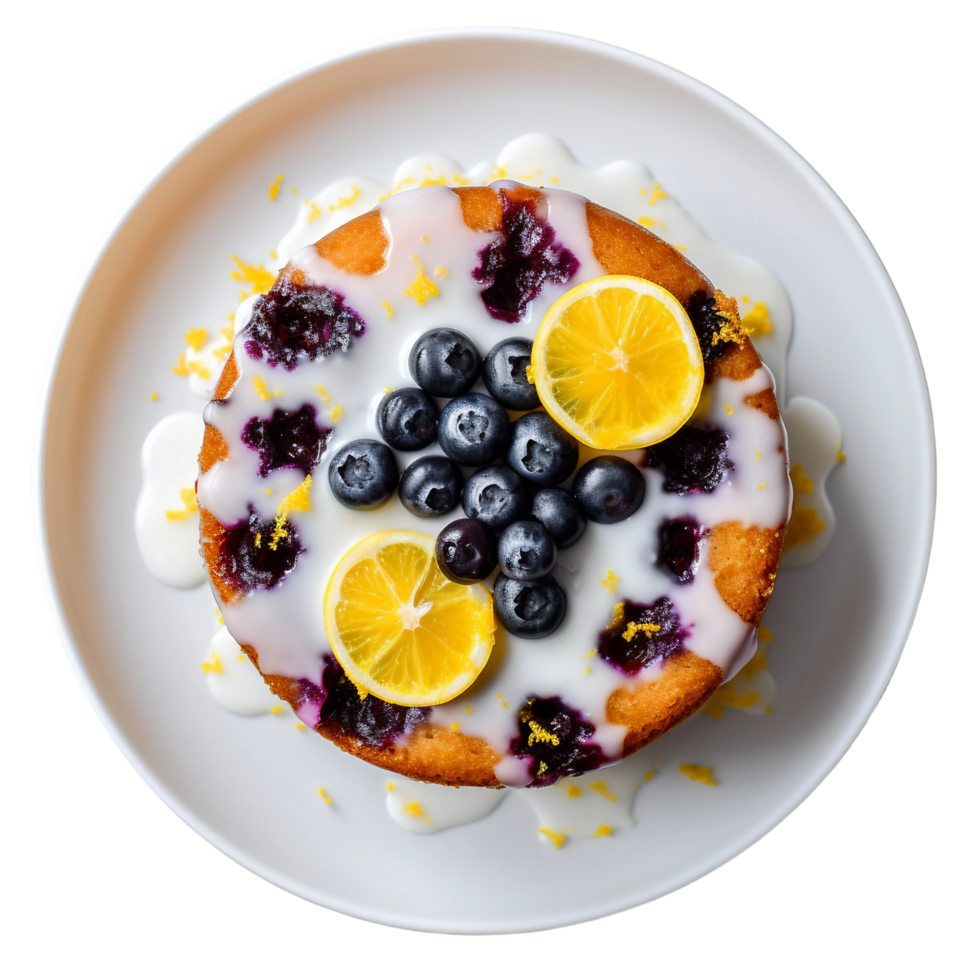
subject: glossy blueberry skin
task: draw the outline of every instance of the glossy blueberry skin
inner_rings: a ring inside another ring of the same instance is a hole
[[[431,397],[419,388],[406,387],[384,394],[377,411],[376,423],[383,438],[392,448],[404,451],[417,451],[430,445],[436,438],[439,415],[439,410]]]
[[[626,519],[636,512],[644,500],[646,484],[641,471],[628,461],[616,456],[600,456],[589,461],[577,472],[571,492],[589,519],[600,524],[612,524]]]
[[[461,464],[471,466],[483,466],[506,451],[510,434],[510,423],[506,410],[489,396],[481,393],[468,393],[453,399],[444,408],[439,419],[438,438],[440,446],[449,458]]]
[[[441,327],[427,331],[414,343],[409,356],[409,369],[413,379],[428,394],[439,397],[455,397],[469,390],[479,377],[482,369],[482,359],[478,350],[471,340],[459,331],[449,327]]]
[[[444,575],[451,581],[461,584],[471,584],[483,580],[491,574],[497,563],[497,541],[491,530],[482,522],[464,517],[452,522],[442,529],[436,538],[435,551],[437,562]]]
[[[412,462],[405,470],[398,485],[399,496],[403,505],[410,511],[418,516],[425,517],[441,516],[451,510],[458,504],[463,485],[463,477],[458,465],[442,456],[426,456]]]
[[[527,379],[526,370],[530,362],[532,340],[515,337],[502,341],[493,347],[486,357],[483,366],[483,379],[490,395],[507,408],[514,410],[529,410],[537,407],[541,404],[535,386]]]
[[[502,570],[508,577],[521,581],[531,581],[542,578],[552,570],[557,558],[557,547],[544,527],[536,521],[522,521],[509,525],[501,535],[497,548],[497,556]]]
[[[541,486],[548,487],[554,486],[568,478],[574,472],[578,459],[578,444],[546,412],[532,412],[518,418],[512,425],[511,443],[508,451],[507,462],[521,477]]]
[[[467,481],[462,494],[462,506],[468,517],[481,521],[491,529],[498,531],[523,518],[527,511],[527,498],[522,481],[510,467],[498,465],[478,470]]]
[[[361,439],[344,444],[331,459],[328,468],[328,483],[335,497],[347,507],[358,509],[370,509],[378,506],[388,499],[398,483],[398,467],[393,452],[379,440]]]
[[[567,604],[564,592],[551,575],[529,582],[510,578],[501,572],[494,582],[494,598],[500,620],[509,633],[519,637],[533,639],[542,638],[554,632],[561,624],[565,616]]]
[[[530,512],[532,518],[540,522],[548,532],[559,550],[569,547],[577,542],[585,532],[587,521],[582,509],[571,493],[561,488],[546,488],[539,491],[532,500]]]

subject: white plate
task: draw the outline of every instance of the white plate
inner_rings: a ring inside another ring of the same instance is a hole
[[[804,799],[840,759],[871,713],[897,664],[919,598],[931,541],[935,492],[934,440],[927,391],[912,335],[896,293],[868,240],[833,192],[796,153],[749,114],[707,87],[647,58],[591,41],[530,31],[471,29],[389,41],[332,59],[247,103],[189,145],[144,191],[98,257],[68,319],[48,395],[38,486],[49,582],[69,655],[106,726],[143,777],[182,818],[221,850],[263,877],[314,902],[373,921],[426,930],[496,932],[549,928],[605,915],[666,894],[724,863],[767,832]],[[761,261],[778,275],[792,299],[797,327],[789,358],[789,394],[807,394],[828,403],[842,424],[849,459],[829,480],[839,526],[829,549],[813,567],[782,576],[766,620],[776,637],[770,659],[779,687],[775,715],[694,719],[660,741],[663,772],[638,795],[635,827],[618,835],[556,849],[537,840],[532,812],[513,796],[489,819],[432,836],[413,836],[394,826],[385,814],[378,772],[274,717],[252,720],[229,715],[210,698],[197,665],[213,625],[209,599],[168,589],[151,578],[139,559],[132,530],[142,440],[162,414],[200,406],[170,370],[188,324],[219,321],[236,304],[237,288],[228,277],[231,252],[259,261],[291,222],[294,204],[288,189],[270,206],[264,189],[279,172],[303,192],[317,191],[331,176],[366,172],[383,179],[414,152],[443,151],[467,165],[493,156],[512,137],[540,129],[556,134],[589,166],[624,157],[645,162],[715,240]],[[711,790],[677,775],[676,765],[688,761],[712,764],[722,784]],[[325,784],[336,802],[328,809],[314,793]]]

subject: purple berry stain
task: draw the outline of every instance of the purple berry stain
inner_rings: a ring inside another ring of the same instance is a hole
[[[686,308],[699,342],[703,360],[707,363],[721,356],[731,346],[731,342],[719,340],[715,342],[714,337],[729,321],[717,308],[715,299],[704,291],[697,291],[689,299]]]
[[[615,761],[606,756],[597,743],[588,741],[595,735],[595,726],[558,697],[541,698],[532,694],[518,713],[519,735],[510,742],[510,753],[518,759],[531,759],[531,787],[551,786],[561,777],[580,774]]]
[[[663,522],[658,530],[657,565],[669,574],[680,584],[688,584],[693,580],[700,558],[700,544],[704,536],[705,528],[691,519],[682,518]]]
[[[427,717],[432,709],[427,707],[406,707],[393,704],[369,694],[362,697],[331,652],[325,656],[322,686],[326,693],[320,709],[320,723],[332,735],[355,737],[364,745],[383,748],[412,733]]]
[[[566,284],[579,268],[580,262],[571,251],[555,241],[555,229],[537,215],[534,201],[512,201],[506,194],[502,194],[503,209],[502,228],[494,240],[479,252],[480,264],[471,272],[475,280],[485,287],[481,293],[485,307],[493,318],[509,323],[518,323],[525,317],[528,304],[538,296],[545,282]]]
[[[216,572],[219,577],[228,584],[241,596],[257,590],[268,591],[278,586],[295,565],[298,557],[304,551],[295,528],[288,520],[272,519],[264,522],[258,514],[250,504],[248,518],[226,528],[221,540]]]
[[[296,411],[287,411],[279,408],[275,409],[272,416],[264,418],[254,417],[246,424],[241,437],[245,444],[259,453],[258,475],[263,478],[273,471],[285,468],[296,468],[308,475],[319,462],[326,448],[333,430],[329,428],[321,428],[316,421],[316,409],[310,404],[305,404]]]
[[[294,369],[302,356],[317,361],[339,350],[346,350],[352,338],[361,336],[365,329],[365,322],[356,311],[344,305],[342,294],[325,287],[286,280],[276,284],[256,301],[244,331],[246,352],[254,360],[264,360],[271,366],[283,366],[288,370]]]
[[[710,493],[722,482],[733,465],[727,454],[729,437],[727,432],[713,425],[688,425],[684,426],[671,437],[646,449],[644,465],[661,470],[665,475],[663,491],[680,494],[693,493]]]
[[[669,598],[662,597],[647,605],[627,600],[617,605],[610,625],[599,634],[597,652],[602,659],[626,674],[635,675],[643,668],[657,661],[662,661],[681,650],[689,631],[681,626]]]

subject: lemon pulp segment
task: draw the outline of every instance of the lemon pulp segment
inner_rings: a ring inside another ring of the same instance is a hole
[[[440,704],[456,696],[473,682],[486,663],[494,643],[494,623],[491,597],[479,583],[473,586],[451,583],[440,571],[434,557],[434,538],[413,532],[397,531],[377,533],[361,541],[344,557],[333,572],[325,595],[324,618],[333,652],[349,677],[359,688],[392,703],[411,706]]]
[[[546,314],[533,346],[530,371],[543,405],[559,424],[589,447],[605,450],[640,448],[665,439],[684,424],[696,407],[705,376],[698,340],[685,310],[669,292],[652,283],[635,277],[607,276],[582,284],[563,296]]]

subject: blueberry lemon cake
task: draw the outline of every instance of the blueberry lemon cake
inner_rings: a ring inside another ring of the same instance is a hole
[[[677,250],[637,224],[572,193],[502,181],[486,187],[432,186],[394,196],[295,254],[266,293],[245,300],[236,317],[233,349],[206,413],[198,486],[202,547],[226,625],[275,693],[290,702],[301,721],[355,756],[410,777],[452,785],[537,786],[617,762],[687,718],[754,653],[755,631],[773,589],[791,497],[783,429],[771,377],[740,324],[737,307]]]

